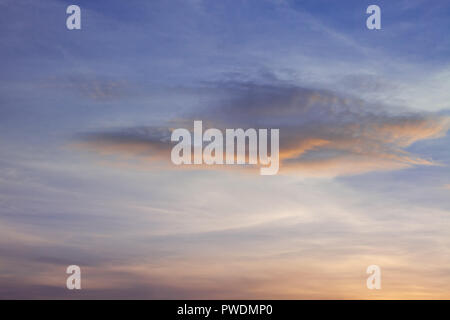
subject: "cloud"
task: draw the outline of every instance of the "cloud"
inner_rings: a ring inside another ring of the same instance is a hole
[[[52,76],[45,80],[39,87],[63,90],[74,90],[77,94],[95,101],[108,101],[120,98],[126,95],[129,90],[129,85],[125,80],[113,78],[106,76],[94,76],[90,74],[77,74],[64,77]]]
[[[78,136],[76,146],[97,152],[104,155],[116,155],[127,158],[131,157],[136,157],[145,158],[149,160],[163,160],[170,156],[170,129],[158,128],[137,127],[135,128],[129,128],[117,131],[111,131],[81,134]]]
[[[180,120],[174,119],[167,122],[166,127],[140,127],[90,133],[79,136],[78,146],[104,154],[138,158],[147,162],[150,167],[155,160],[170,163],[170,133],[173,128],[192,128],[194,120],[203,120],[204,127],[229,128],[280,128],[280,172],[298,173],[302,175],[329,176],[356,174],[373,171],[402,169],[418,165],[436,165],[435,161],[409,153],[406,149],[416,142],[445,136],[450,124],[449,118],[428,113],[399,113],[394,110],[389,111],[387,106],[371,104],[363,100],[338,94],[330,91],[312,89],[280,84],[276,85],[260,85],[252,83],[221,83],[220,87],[227,93],[217,106],[191,114]]]

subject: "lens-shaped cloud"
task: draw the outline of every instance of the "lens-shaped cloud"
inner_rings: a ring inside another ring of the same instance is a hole
[[[396,112],[386,106],[370,104],[360,99],[343,96],[329,91],[282,85],[260,85],[252,83],[223,83],[227,96],[216,106],[212,106],[201,113],[187,115],[184,119],[171,119],[162,127],[135,127],[86,133],[79,135],[77,145],[102,154],[117,156],[123,159],[137,158],[149,168],[157,164],[170,164],[170,151],[172,147],[170,140],[171,131],[175,128],[192,128],[194,120],[204,120],[204,127],[227,128],[280,128],[280,172],[317,176],[333,176],[349,174],[357,174],[371,171],[400,169],[420,165],[437,165],[435,161],[408,152],[407,148],[416,142],[444,136],[448,130],[450,122],[448,117],[433,114]]]

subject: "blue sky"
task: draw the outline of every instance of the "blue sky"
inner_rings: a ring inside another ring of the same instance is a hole
[[[65,24],[68,1],[0,0],[0,149],[0,297],[63,298],[449,298],[448,218],[450,203],[449,145],[450,85],[450,5],[445,1],[228,1],[79,1],[83,29],[68,31]],[[279,174],[268,178],[235,168],[175,170],[160,145],[168,129],[197,119],[222,128],[278,126],[282,158]],[[65,289],[65,268],[72,263],[82,268],[83,290],[74,293]],[[383,290],[375,292],[365,289],[366,268],[373,263],[382,267]],[[366,7],[372,3],[381,7],[382,29],[374,31],[366,29]]]

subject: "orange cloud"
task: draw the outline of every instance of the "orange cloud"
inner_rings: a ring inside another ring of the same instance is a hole
[[[156,161],[171,166],[170,153],[172,145],[170,141],[171,128],[189,128],[195,119],[202,119],[208,127],[224,128],[280,128],[280,173],[297,173],[301,175],[330,176],[357,174],[373,171],[402,169],[418,165],[436,165],[434,161],[410,153],[405,149],[416,142],[441,137],[445,135],[450,126],[450,121],[448,117],[425,114],[390,115],[378,106],[377,112],[367,109],[371,106],[358,99],[344,98],[330,92],[291,87],[268,87],[254,86],[249,88],[243,87],[234,93],[237,97],[212,111],[178,120],[170,120],[165,128],[131,128],[117,131],[96,133],[85,135],[77,144],[83,148],[105,154],[140,158],[146,166],[151,167]],[[214,169],[229,169],[229,167],[216,165]],[[190,169],[190,165],[182,168]],[[247,168],[254,166],[243,166]]]

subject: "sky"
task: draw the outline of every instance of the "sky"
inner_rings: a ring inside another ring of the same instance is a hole
[[[0,299],[450,299],[450,149],[450,37],[450,3],[446,1],[405,0],[391,1],[256,0],[236,1],[183,0],[159,1],[62,1],[0,0]],[[205,128],[280,128],[280,169],[277,175],[262,176],[250,168],[234,166],[174,166],[170,160],[170,133],[173,128],[193,128],[193,120],[202,120]],[[81,7],[81,30],[66,29],[66,8],[73,3]],[[66,289],[66,269],[70,265],[80,265],[82,290]],[[368,30],[366,8],[373,3],[381,8],[381,30]],[[380,266],[382,289],[370,291],[366,286],[368,265]]]

